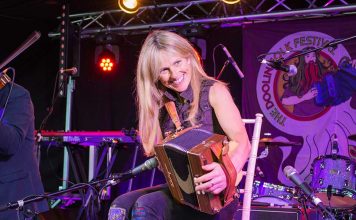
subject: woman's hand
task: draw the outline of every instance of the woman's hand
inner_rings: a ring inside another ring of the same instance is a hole
[[[304,101],[312,99],[316,97],[318,93],[317,89],[313,87],[313,88],[310,89],[307,93],[303,95],[302,100]]]
[[[220,164],[213,162],[213,163],[206,165],[202,166],[202,169],[209,172],[197,178],[194,178],[194,182],[196,186],[195,189],[198,194],[201,193],[210,192],[214,194],[218,194],[223,191],[226,187],[227,186],[226,177],[224,172]]]

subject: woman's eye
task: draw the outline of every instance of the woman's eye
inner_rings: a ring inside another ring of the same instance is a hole
[[[174,63],[177,67],[181,62],[181,60],[179,60]]]
[[[160,74],[164,75],[162,74],[167,74],[168,73],[168,69],[164,69],[160,71]]]

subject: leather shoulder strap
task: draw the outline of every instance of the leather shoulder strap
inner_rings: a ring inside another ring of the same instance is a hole
[[[235,186],[235,182],[237,177],[237,173],[235,168],[228,154],[229,147],[227,139],[221,143],[216,143],[212,145],[210,147],[215,156],[217,157],[225,173],[227,181],[227,186],[225,190],[224,197],[224,205],[228,204],[234,200],[236,198],[237,194]]]
[[[167,111],[171,118],[175,126],[177,131],[181,130],[182,128],[182,127],[176,108],[175,103],[173,101],[169,101],[165,103],[165,108],[166,106]]]

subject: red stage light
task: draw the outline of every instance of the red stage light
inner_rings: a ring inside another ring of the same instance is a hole
[[[112,72],[116,66],[115,56],[112,52],[108,50],[105,50],[101,52],[98,59],[99,63],[98,64],[101,71],[106,72]]]

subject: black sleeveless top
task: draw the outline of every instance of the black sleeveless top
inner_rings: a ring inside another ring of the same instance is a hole
[[[201,87],[200,98],[198,111],[196,115],[196,119],[197,125],[201,125],[200,129],[203,129],[213,133],[224,134],[224,133],[218,122],[214,111],[212,107],[209,102],[209,95],[210,87],[216,82],[212,80],[203,80]],[[179,93],[169,89],[165,90],[164,96],[168,101],[172,101],[175,103],[178,115],[183,127],[187,128],[192,126],[190,122],[187,119],[189,114],[189,110],[190,104],[193,100],[193,91],[190,85],[189,85],[186,91]],[[160,125],[162,132],[164,138],[166,132],[174,132],[176,128],[169,115],[164,105],[160,110],[160,115],[159,119]]]

